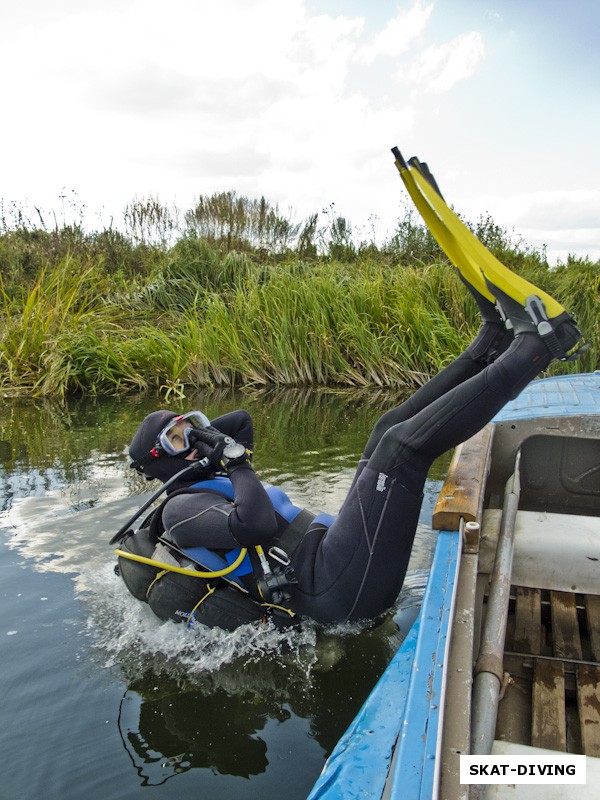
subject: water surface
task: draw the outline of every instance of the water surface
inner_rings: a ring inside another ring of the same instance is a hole
[[[143,603],[133,600],[114,571],[115,556],[107,541],[154,487],[129,468],[126,446],[143,416],[160,405],[177,411],[200,408],[211,417],[243,406],[253,414],[256,433],[255,466],[262,479],[283,487],[299,505],[335,514],[349,487],[356,462],[376,418],[400,397],[373,391],[356,394],[297,390],[261,393],[217,392],[168,405],[151,397],[79,399],[65,403],[5,398],[0,401],[0,568],[3,725],[0,735],[5,765],[0,798],[43,796],[49,800],[107,800],[146,798],[150,786],[152,798],[279,798],[284,791],[287,800],[305,798],[333,748],[402,640],[405,618],[412,615],[422,593],[434,543],[429,527],[431,509],[447,459],[437,462],[431,474],[406,586],[398,608],[381,625],[364,631],[355,626],[320,631],[310,624],[289,633],[245,626],[232,634],[160,622]]]

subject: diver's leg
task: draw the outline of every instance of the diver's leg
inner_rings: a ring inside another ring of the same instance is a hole
[[[489,364],[494,362],[512,343],[514,337],[497,317],[497,312],[492,305],[494,317],[489,309],[482,308],[482,324],[475,339],[463,353],[410,396],[407,400],[382,415],[375,425],[361,457],[359,468],[369,459],[383,435],[389,428],[414,416],[451,389],[478,374]]]
[[[393,426],[386,431],[352,487],[334,524],[326,531],[309,532],[294,555],[294,567],[300,580],[293,597],[300,612],[324,622],[367,619],[383,613],[395,600],[403,583],[417,526],[424,484],[431,464],[435,458],[473,435],[488,423],[500,409],[550,363],[551,358],[544,344],[537,335],[525,334],[516,337],[509,349],[479,373],[456,386],[410,418]]]
[[[545,305],[537,295],[530,295],[524,305],[490,284],[490,289],[495,292],[498,299],[495,306],[474,287],[461,273],[461,279],[477,303],[483,321],[477,337],[464,353],[422,387],[404,403],[383,415],[376,424],[368,441],[358,466],[356,478],[374,451],[385,432],[393,426],[410,418],[424,409],[451,389],[479,373],[488,365],[495,362],[507,349],[514,337],[521,338],[524,334],[528,339],[530,348],[543,343],[545,350],[538,355],[546,364],[538,370],[537,374],[555,359],[564,359],[568,353],[574,351],[573,359],[589,346],[582,343],[582,334],[572,317],[564,310],[552,319],[548,318]],[[532,379],[528,378],[523,385]]]
[[[515,398],[525,386],[549,365],[552,359],[544,343],[538,335],[528,333],[517,336],[507,351],[478,374],[452,389],[411,418],[389,429],[381,440],[369,461],[369,466],[379,471],[402,469],[403,483],[413,491],[420,491],[423,478],[435,458],[471,437],[485,426],[504,406],[508,401]]]
[[[329,528],[314,526],[304,537],[292,556],[292,564],[298,583],[291,587],[291,605],[297,613],[321,623],[335,623],[373,619],[392,607],[401,589],[408,566],[422,503],[422,493],[412,493],[394,478],[382,480],[378,472],[367,465],[352,488],[335,521]]]
[[[471,284],[458,269],[459,277],[475,301],[479,311],[482,323],[475,339],[460,356],[434,376],[403,403],[387,412],[376,423],[361,457],[358,468],[358,473],[373,452],[385,431],[394,425],[413,416],[455,386],[480,372],[497,358],[509,347],[513,340],[513,333],[506,329],[505,322],[493,301],[488,299]]]

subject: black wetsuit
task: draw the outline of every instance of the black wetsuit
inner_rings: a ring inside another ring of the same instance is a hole
[[[291,560],[297,582],[288,605],[299,614],[324,623],[371,619],[391,608],[398,596],[406,573],[422,501],[422,490],[433,459],[475,434],[491,420],[498,411],[550,363],[548,352],[538,336],[527,334],[513,339],[500,324],[487,321],[469,348],[405,402],[383,415],[375,426],[360,462],[352,485],[336,519],[329,525],[316,519],[308,527]],[[234,490],[233,502],[210,492],[174,495],[164,506],[163,520],[169,536],[181,547],[200,546],[223,549],[262,544],[266,549],[288,522],[276,512],[258,476],[249,465],[235,468],[230,475]],[[244,428],[248,444],[251,437],[251,420],[243,411],[214,420],[212,424],[236,438]]]

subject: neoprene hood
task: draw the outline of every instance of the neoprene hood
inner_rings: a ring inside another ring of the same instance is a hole
[[[191,463],[182,456],[172,456],[160,455],[156,456],[152,454],[160,433],[170,420],[178,416],[175,412],[164,410],[158,410],[146,416],[135,434],[129,447],[129,454],[134,462],[132,466],[138,467],[148,478],[157,478],[164,483]]]

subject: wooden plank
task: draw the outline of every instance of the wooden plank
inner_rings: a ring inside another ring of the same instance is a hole
[[[586,756],[600,757],[600,667],[588,665],[577,665],[577,686],[578,706],[582,740],[584,752]]]
[[[556,657],[582,660],[582,652],[577,613],[575,595],[571,593],[551,591],[551,613],[553,644],[553,653]]]
[[[562,662],[536,659],[534,681],[532,693],[532,731],[531,742],[532,746],[566,752],[566,726],[565,703],[564,668]]]
[[[585,595],[585,603],[587,622],[593,658],[596,661],[600,661],[600,596],[596,595]]]
[[[489,469],[489,457],[493,435],[493,426],[489,425],[456,448],[447,476],[435,506],[432,519],[432,527],[436,530],[454,531],[459,529],[461,516],[466,522],[479,520],[485,483]]]
[[[522,587],[516,587],[515,622],[514,647],[515,652],[539,655],[541,652],[541,590]]]

